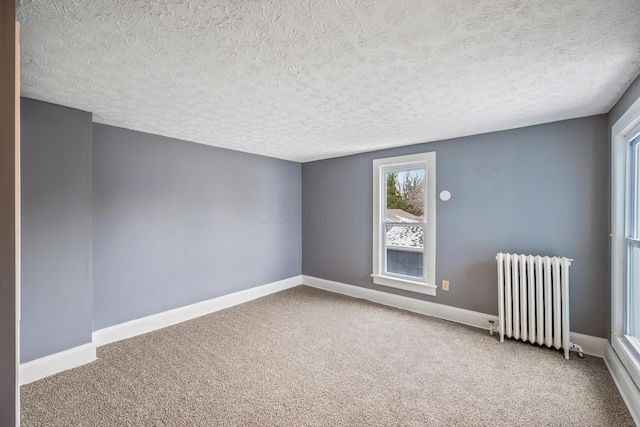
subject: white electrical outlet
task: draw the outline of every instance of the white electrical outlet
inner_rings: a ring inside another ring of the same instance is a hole
[[[449,291],[449,282],[448,280],[444,280],[442,281],[442,285],[441,287],[443,291]]]

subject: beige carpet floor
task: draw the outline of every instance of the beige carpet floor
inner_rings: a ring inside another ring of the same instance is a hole
[[[22,387],[22,426],[488,426],[633,426],[632,420],[602,360],[594,357],[564,359],[562,353],[515,341],[502,343],[482,330],[301,286],[168,328],[98,348],[98,361]]]

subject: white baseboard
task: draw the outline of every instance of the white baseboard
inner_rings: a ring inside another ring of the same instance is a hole
[[[25,363],[20,365],[20,383],[23,385],[46,377],[96,360],[96,347],[157,330],[240,304],[303,284],[309,286],[406,310],[488,330],[490,319],[497,323],[497,316],[444,305],[346,284],[308,276],[295,276],[290,278],[171,310],[105,328],[94,332],[92,343],[87,344]],[[573,342],[583,347],[585,353],[600,357],[604,357],[608,342],[604,339],[576,333],[572,333],[571,338]]]
[[[19,370],[20,385],[24,385],[64,371],[70,369],[92,362],[96,360],[96,347],[92,342],[84,345],[79,346],[21,364]]]
[[[590,355],[602,358],[605,358],[606,348],[609,343],[607,339],[578,333],[574,332],[570,332],[570,341],[582,347],[584,353]]]
[[[123,323],[102,329],[93,332],[93,341],[97,347],[153,331],[189,320],[240,304],[287,289],[297,286],[302,285],[302,276],[295,276],[290,278],[207,300]]]
[[[290,278],[208,300],[131,321],[96,331],[92,334],[92,342],[87,344],[70,349],[21,364],[19,373],[20,384],[24,385],[55,374],[92,362],[96,360],[96,347],[156,330],[246,302],[302,284],[302,276],[295,276]]]
[[[490,325],[489,320],[493,321],[497,324],[498,316],[491,315],[445,305],[412,298],[347,284],[309,276],[303,276],[302,281],[305,285],[325,290],[398,308],[471,326],[488,330]]]
[[[302,279],[302,283],[309,286],[394,307],[475,327],[488,330],[490,320],[498,324],[497,316],[412,298],[361,287],[304,275]],[[608,343],[607,339],[571,332],[571,341],[583,347],[584,353],[603,358],[605,354],[605,348]]]
[[[627,371],[611,345],[607,343],[606,347],[604,361],[623,399],[633,418],[636,425],[640,425],[640,391]]]

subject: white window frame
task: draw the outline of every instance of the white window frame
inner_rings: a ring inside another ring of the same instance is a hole
[[[629,147],[631,143],[640,132],[640,100],[639,98],[612,127],[612,204],[611,257],[612,261],[611,278],[612,293],[611,310],[611,343],[614,350],[636,384],[640,389],[640,350],[635,339],[631,339],[626,334],[625,314],[626,310],[626,285],[625,281],[627,265],[626,255],[627,241],[626,228],[629,209],[626,203],[632,189],[627,184],[627,177],[630,171]]]
[[[436,249],[436,152],[428,152],[412,155],[393,157],[373,160],[373,272],[372,277],[375,284],[433,296],[436,295],[435,253]],[[405,170],[416,168],[425,168],[425,231],[423,264],[426,273],[422,280],[411,278],[405,276],[401,277],[385,273],[385,240],[386,234],[382,229],[386,216],[386,172],[397,170]]]

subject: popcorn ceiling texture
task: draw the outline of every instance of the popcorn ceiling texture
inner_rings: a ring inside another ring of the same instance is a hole
[[[22,25],[22,95],[92,112],[96,122],[300,162],[608,112],[640,70],[640,2],[636,0],[279,0],[157,0],[19,0],[18,18]]]

